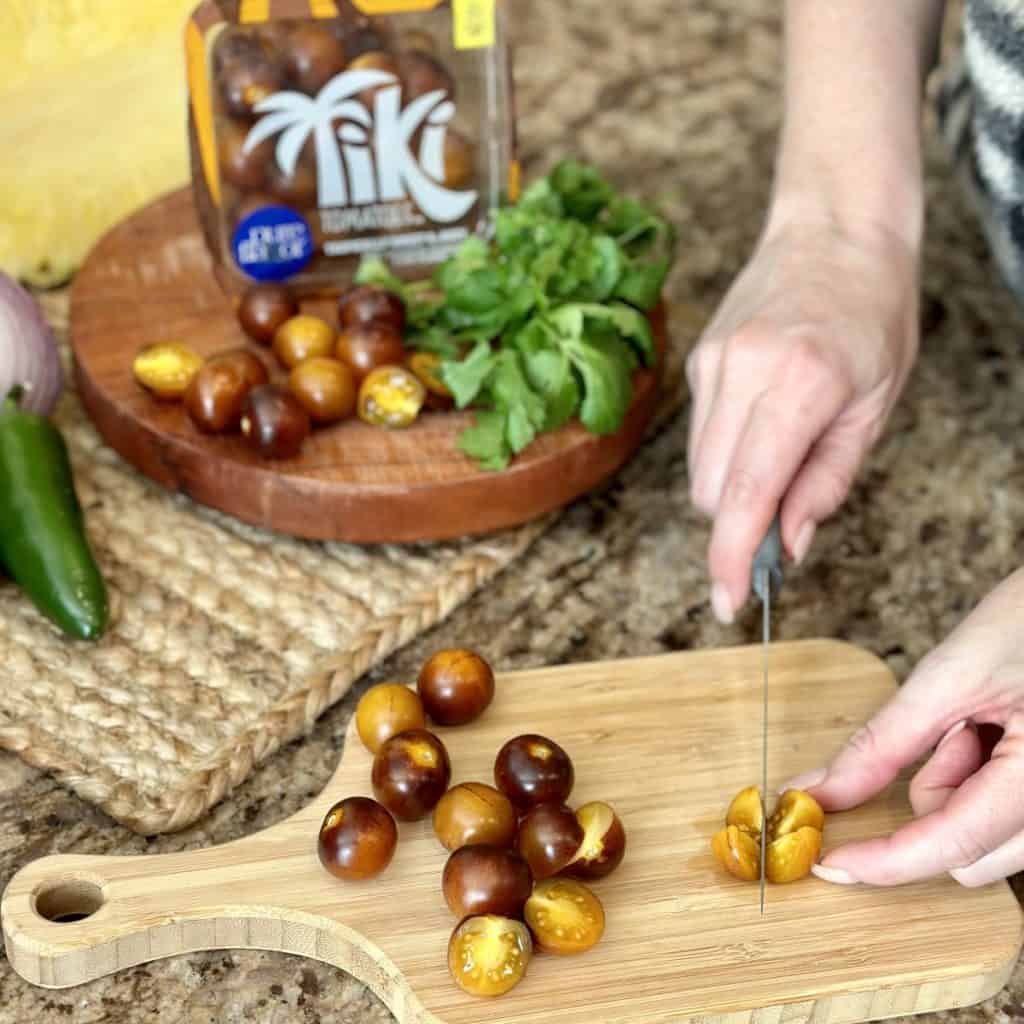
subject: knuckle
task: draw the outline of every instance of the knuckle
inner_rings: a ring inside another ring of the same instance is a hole
[[[979,861],[991,851],[987,848],[985,844],[970,833],[961,829],[951,831],[940,840],[940,855],[943,863],[950,869],[958,869],[967,868]]]
[[[768,338],[767,333],[761,326],[754,322],[748,322],[735,330],[724,343],[722,349],[723,360],[728,367],[739,369],[748,367],[750,363],[763,354]]]
[[[850,752],[859,758],[865,760],[878,758],[880,747],[875,728],[871,722],[867,722],[859,728],[850,738],[847,745]]]
[[[754,474],[744,468],[736,468],[731,472],[726,486],[725,493],[729,502],[737,506],[742,507],[754,504],[762,494],[764,490],[762,483]]]
[[[834,509],[838,507],[845,499],[852,485],[852,474],[842,466],[834,464],[824,463],[819,466],[816,483],[817,497],[826,505]]]
[[[720,354],[720,343],[710,339],[706,339],[699,342],[689,353],[685,362],[685,369],[687,380],[691,387],[695,389],[711,377]]]

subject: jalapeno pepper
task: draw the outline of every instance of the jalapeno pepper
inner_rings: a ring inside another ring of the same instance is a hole
[[[93,640],[102,635],[108,623],[107,590],[86,536],[80,503],[76,492],[66,445],[58,429],[47,417],[20,409],[16,397],[8,397],[0,406],[0,566],[42,612],[68,634],[78,639]]]

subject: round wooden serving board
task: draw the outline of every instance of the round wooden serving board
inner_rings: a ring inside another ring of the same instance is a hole
[[[240,435],[211,437],[198,432],[179,403],[158,403],[134,381],[131,366],[134,355],[145,344],[163,340],[185,341],[202,354],[250,343],[236,322],[232,304],[218,283],[194,214],[190,191],[182,189],[147,206],[109,232],[94,249],[75,278],[71,299],[71,339],[81,399],[102,436],[114,449],[154,481],[251,524],[306,538],[364,543],[434,541],[517,526],[566,505],[612,475],[638,447],[656,406],[659,375],[655,369],[636,373],[633,405],[619,433],[598,438],[575,422],[539,438],[503,472],[482,471],[456,448],[456,438],[471,421],[470,413],[438,412],[424,414],[409,430],[389,431],[353,420],[314,432],[296,459],[271,462],[248,450]],[[332,302],[311,300],[305,307],[337,324]],[[653,317],[661,352],[665,349],[664,316],[660,311]],[[265,361],[284,377],[269,351],[263,350]]]
[[[496,699],[480,720],[460,728],[437,729],[452,758],[452,782],[492,781],[494,756],[507,739],[524,732],[541,732],[565,747],[577,770],[571,805],[606,799],[619,813],[627,834],[626,856],[616,872],[592,885],[607,911],[606,931],[596,947],[573,958],[536,953],[521,984],[501,998],[486,1001],[463,993],[447,974],[446,946],[456,920],[442,899],[441,878],[446,856],[427,819],[400,825],[398,850],[386,872],[366,882],[339,882],[320,865],[315,847],[320,823],[333,802],[349,795],[371,795],[371,758],[350,723],[336,775],[307,807],[265,831],[220,846],[171,854],[126,856],[53,855],[30,862],[11,878],[0,905],[7,956],[15,972],[35,985],[62,989],[158,958],[209,948],[260,948],[313,957],[337,965],[368,984],[402,1024],[838,1024],[969,1005],[996,993],[1010,976],[1021,950],[1021,909],[1006,882],[970,890],[945,877],[893,889],[830,885],[814,877],[768,888],[765,914],[759,913],[758,886],[728,876],[711,856],[710,841],[735,793],[761,776],[761,651],[759,645],[498,674]],[[885,664],[863,650],[833,641],[773,644],[770,654],[769,790],[835,754],[855,728],[895,693],[895,680]],[[857,810],[827,816],[824,848],[887,834],[913,818],[906,790],[908,776]]]

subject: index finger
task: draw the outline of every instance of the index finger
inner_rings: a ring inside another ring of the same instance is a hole
[[[1020,783],[1021,763],[1005,755],[993,759],[963,784],[943,807],[906,825],[889,836],[846,845],[828,854],[821,862],[827,876],[837,871],[849,878],[842,879],[882,886],[898,885],[925,879],[970,866],[998,848],[1024,828],[1024,797]]]
[[[749,593],[752,559],[794,477],[814,444],[841,411],[847,394],[840,381],[826,373],[811,373],[791,387],[773,388],[764,392],[756,401],[732,456],[711,536],[708,556],[710,576],[725,589],[732,611],[741,607]],[[784,540],[802,525],[784,521],[781,526]]]

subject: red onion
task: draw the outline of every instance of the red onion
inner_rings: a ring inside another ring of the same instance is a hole
[[[46,415],[51,411],[63,387],[63,373],[56,341],[36,300],[10,277],[0,271],[0,403],[15,389],[21,387],[20,408]]]

